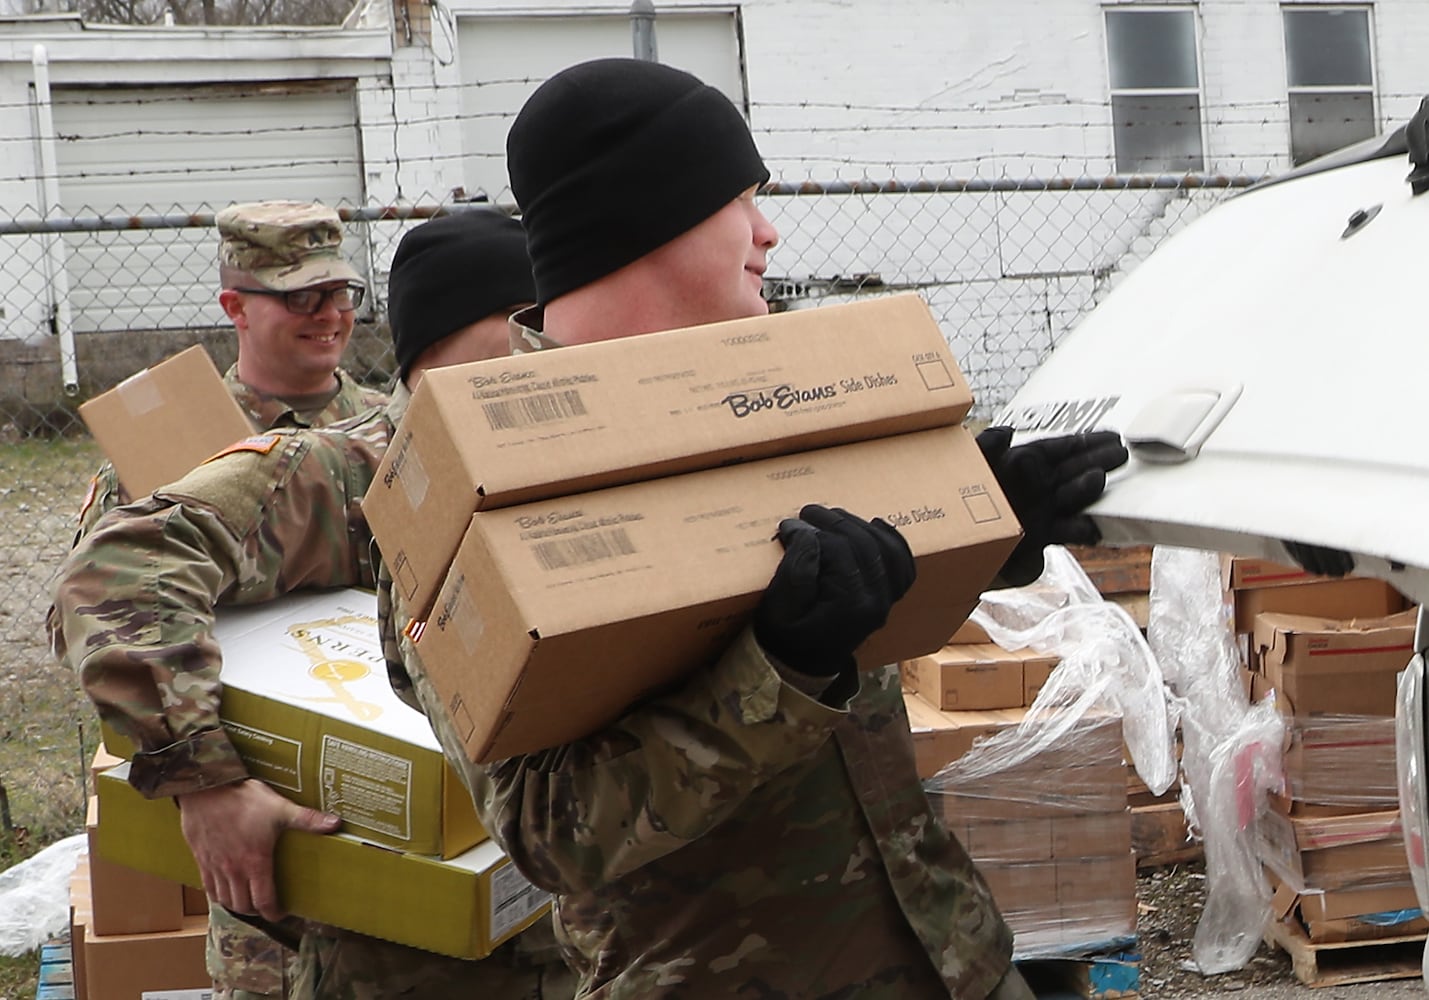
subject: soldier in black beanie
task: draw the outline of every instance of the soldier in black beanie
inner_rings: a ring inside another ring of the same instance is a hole
[[[604,59],[578,65],[553,76],[532,95],[512,125],[507,142],[508,172],[527,233],[540,310],[522,317],[557,343],[572,344],[766,313],[760,292],[767,254],[779,237],[752,199],[769,175],[742,115],[721,92],[677,68],[629,59]]]
[[[931,809],[918,778],[896,664],[859,673],[851,654],[913,582],[914,564],[905,542],[889,524],[812,504],[778,526],[785,554],[748,627],[714,660],[634,706],[609,727],[562,746],[481,766],[454,752],[484,824],[527,878],[555,894],[555,932],[581,982],[578,995],[624,1000],[670,997],[710,1000],[739,996],[1029,1000],[1032,994],[1010,961],[1012,938],[982,878]],[[754,200],[769,175],[742,115],[723,95],[682,70],[628,59],[606,59],[564,69],[536,90],[511,127],[507,145],[510,180],[527,232],[539,304],[511,318],[519,350],[531,351],[763,315],[762,276],[777,234]],[[404,663],[445,746],[461,746],[451,713],[435,702],[415,657]],[[399,607],[394,623],[399,631],[410,626]]]
[[[526,250],[526,236],[521,223],[494,209],[471,209],[430,220],[405,233],[392,260],[388,288],[388,313],[399,379],[413,390],[423,368],[459,361],[502,356],[510,353],[506,319],[512,312],[535,301],[536,293]]]

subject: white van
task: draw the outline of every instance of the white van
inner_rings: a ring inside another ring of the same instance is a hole
[[[1423,513],[1429,505],[1429,458],[1420,406],[1429,390],[1429,102],[1427,98],[1411,123],[1388,136],[1345,150],[1229,199],[1162,246],[1079,325],[994,420],[1017,428],[1019,439],[1093,429],[1113,429],[1124,435],[1132,457],[1092,510],[1108,544],[1171,544],[1292,562],[1286,540],[1349,554],[1355,573],[1384,579],[1422,606],[1429,598],[1429,535]],[[1425,849],[1429,839],[1424,648],[1429,644],[1429,618],[1421,609],[1415,655],[1401,676],[1398,715],[1401,812],[1411,871],[1421,906],[1429,913]]]

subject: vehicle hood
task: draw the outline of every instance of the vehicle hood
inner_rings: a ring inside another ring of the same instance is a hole
[[[994,420],[1017,428],[1019,439],[1091,429],[1116,429],[1126,438],[1133,457],[1092,510],[1108,544],[1169,543],[1290,561],[1279,540],[1289,539],[1343,549],[1356,556],[1356,572],[1388,580],[1416,601],[1429,598],[1429,451],[1419,397],[1429,365],[1429,294],[1425,293],[1429,243],[1429,193],[1416,197],[1406,179],[1413,165],[1401,149],[1380,146],[1381,155],[1279,179],[1227,200],[1161,246],[1068,336]]]

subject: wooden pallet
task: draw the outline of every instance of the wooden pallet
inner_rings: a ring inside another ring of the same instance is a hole
[[[1203,856],[1203,846],[1197,841],[1188,841],[1186,818],[1179,802],[1167,802],[1131,808],[1132,845],[1139,869],[1193,861]]]
[[[1296,978],[1306,986],[1320,987],[1415,977],[1421,976],[1426,937],[1424,933],[1366,941],[1315,944],[1310,941],[1301,927],[1291,921],[1278,920],[1271,922],[1265,939],[1289,953]]]
[[[75,1000],[71,954],[69,942],[57,942],[46,943],[41,950],[39,977],[36,1000]]]

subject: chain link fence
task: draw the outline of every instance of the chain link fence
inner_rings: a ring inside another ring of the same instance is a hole
[[[49,603],[49,579],[70,544],[75,514],[99,455],[76,412],[77,404],[188,344],[203,343],[222,371],[235,357],[234,337],[218,304],[214,205],[176,210],[0,220],[0,530],[0,691],[0,839],[25,823],[41,827],[46,839],[73,828],[82,797],[84,755],[94,743],[92,716],[70,676],[51,661],[42,623]],[[759,202],[782,236],[771,256],[765,289],[775,308],[801,309],[896,292],[916,291],[928,302],[977,395],[975,418],[991,417],[1068,331],[1157,244],[1251,179],[1205,175],[1034,180],[774,181]],[[372,286],[344,365],[368,385],[385,385],[393,369],[385,322],[387,268],[402,233],[431,216],[471,206],[430,197],[404,207],[338,205],[347,227],[344,249]],[[7,803],[27,787],[14,768],[32,768],[37,750],[54,758],[53,775],[32,781],[31,802]],[[74,780],[82,785],[78,795],[54,796],[55,783]]]

